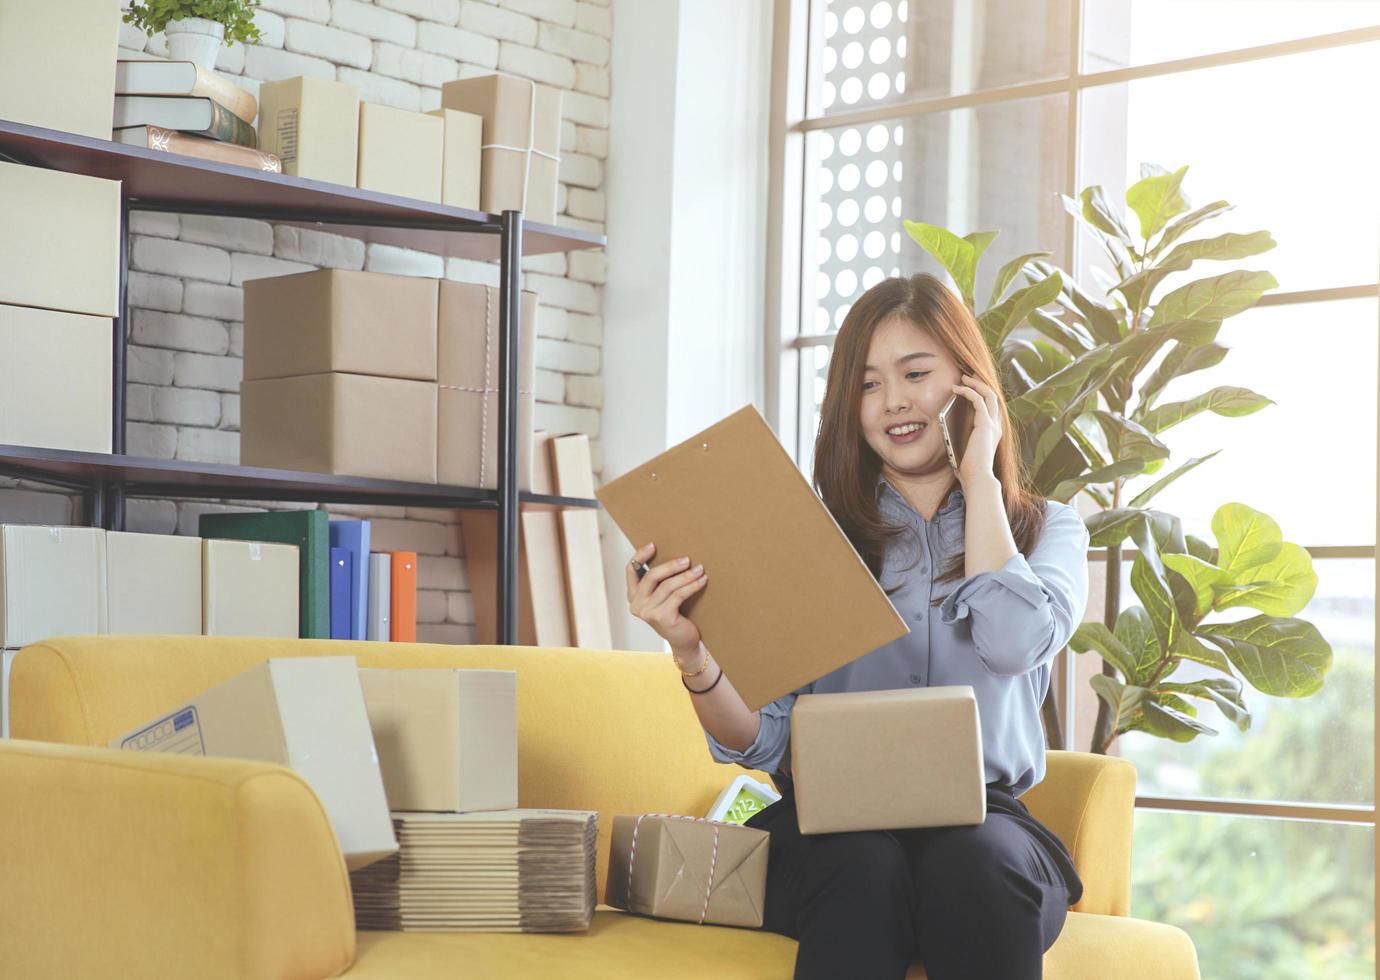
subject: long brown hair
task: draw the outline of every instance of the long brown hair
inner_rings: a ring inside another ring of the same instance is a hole
[[[970,311],[940,280],[926,273],[904,278],[889,278],[868,289],[851,307],[837,335],[830,361],[815,449],[813,482],[816,490],[875,577],[880,578],[885,546],[907,528],[885,522],[880,515],[876,487],[882,463],[861,432],[860,409],[867,351],[880,323],[898,315],[926,331],[954,360],[997,392],[1002,433],[992,467],[1000,483],[1013,538],[1022,554],[1028,556],[1044,526],[1045,501],[1031,487],[1022,465],[1016,433],[1010,426],[997,369],[980,328]],[[955,455],[962,460],[974,412],[971,403],[959,396],[948,423],[955,442]],[[965,558],[960,552],[935,581],[943,582],[963,578]]]

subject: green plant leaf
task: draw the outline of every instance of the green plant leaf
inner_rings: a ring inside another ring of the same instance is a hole
[[[973,263],[975,268],[992,241],[1000,235],[999,231],[986,231],[982,232],[974,232],[964,236],[964,240],[973,246]]]
[[[1184,166],[1171,173],[1163,172],[1145,176],[1126,191],[1126,202],[1136,214],[1139,220],[1141,236],[1147,242],[1166,225],[1169,219],[1184,212],[1188,206],[1180,191],[1181,185],[1188,168]]]
[[[1167,458],[1170,454],[1169,448],[1156,438],[1154,434],[1138,423],[1116,413],[1099,410],[1092,413],[1102,427],[1113,459],[1133,458],[1146,461]]]
[[[1173,249],[1165,258],[1127,278],[1115,286],[1131,309],[1142,309],[1149,304],[1151,295],[1158,284],[1171,274],[1186,270],[1197,260],[1213,260],[1220,261],[1250,257],[1275,247],[1275,243],[1268,232],[1262,231],[1249,234],[1225,234],[1215,238],[1182,243]]]
[[[1247,570],[1270,562],[1280,553],[1283,539],[1278,524],[1267,515],[1239,502],[1232,502],[1220,506],[1214,514],[1211,526],[1218,543],[1220,557],[1217,564],[1229,573],[1235,581],[1242,581],[1242,576]]]
[[[1218,563],[1218,551],[1203,540],[1193,535],[1184,535],[1188,553],[1214,565]]]
[[[1106,467],[1060,482],[1049,495],[1055,499],[1066,502],[1083,489],[1093,484],[1110,483],[1117,479],[1131,475],[1139,471],[1143,464],[1140,460],[1133,459],[1115,462]]]
[[[1265,291],[1278,285],[1274,277],[1267,272],[1238,270],[1217,276],[1195,281],[1170,292],[1157,303],[1148,327],[1151,331],[1176,323],[1217,323],[1256,304]]]
[[[1050,256],[1051,253],[1042,251],[1023,254],[1002,265],[997,274],[989,302],[989,308],[996,305],[1001,301],[1010,285],[1021,272],[1025,265],[1032,260]]]
[[[1251,728],[1252,717],[1244,702],[1241,683],[1234,677],[1221,677],[1182,682],[1161,681],[1156,686],[1156,691],[1168,691],[1180,693],[1208,701],[1216,705],[1223,715],[1243,733]]]
[[[1219,386],[1185,401],[1167,403],[1148,412],[1141,421],[1146,429],[1154,433],[1160,433],[1204,411],[1211,411],[1219,415],[1229,417],[1242,417],[1253,413],[1275,403],[1271,399],[1244,388],[1228,386]]]
[[[990,349],[998,349],[1009,333],[1023,322],[1031,312],[1055,300],[1061,290],[1062,276],[1056,271],[1043,281],[1016,291],[1009,299],[983,313],[978,319]]]
[[[1127,329],[1116,310],[1099,302],[1081,288],[1071,277],[1061,274],[1062,287],[1058,300],[1061,306],[1078,322],[1087,326],[1094,337],[1102,343],[1115,344],[1127,333]],[[1039,260],[1031,260],[1022,272],[1030,283],[1038,282],[1061,270],[1049,263]]]
[[[1173,652],[1176,657],[1212,667],[1229,676],[1232,672],[1231,664],[1223,653],[1215,647],[1203,643],[1191,632],[1183,631]]]
[[[1060,195],[1066,210],[1085,226],[1102,245],[1118,274],[1124,279],[1134,272],[1132,261],[1134,243],[1120,216],[1110,208],[1101,187],[1094,185],[1084,189],[1077,200]]]
[[[1170,380],[1213,366],[1221,361],[1229,351],[1225,346],[1214,343],[1192,346],[1175,342],[1175,346],[1170,349],[1147,381],[1140,386],[1138,407],[1132,417],[1138,419],[1151,408],[1154,400]]]
[[[1141,710],[1139,729],[1151,734],[1178,742],[1189,742],[1199,734],[1218,735],[1215,730],[1183,712],[1168,705],[1159,704],[1152,696],[1143,698],[1139,703]]]
[[[906,231],[913,240],[933,256],[948,273],[953,280],[967,306],[973,308],[973,289],[976,264],[976,249],[973,242],[960,237],[941,227],[907,220],[903,222]]]
[[[1070,645],[1078,654],[1093,650],[1119,671],[1128,683],[1138,683],[1139,679],[1136,672],[1138,651],[1134,653],[1126,648],[1118,638],[1101,622],[1089,621],[1081,624],[1070,639]]]
[[[1193,590],[1195,595],[1194,618],[1195,623],[1213,607],[1215,597],[1214,586],[1231,582],[1231,575],[1224,570],[1189,554],[1171,554],[1161,555],[1164,564],[1184,578]]]
[[[1047,378],[1031,390],[1008,402],[1008,411],[1012,419],[1020,426],[1041,415],[1058,415],[1064,413],[1069,405],[1083,398],[1083,387],[1092,375],[1113,359],[1114,353],[1111,348],[1100,347],[1079,356],[1066,367]]]
[[[1125,540],[1142,519],[1142,512],[1139,508],[1129,507],[1119,507],[1094,513],[1084,520],[1090,535],[1090,547],[1113,547]]]
[[[1154,567],[1147,558],[1147,553],[1143,548],[1133,562],[1131,576],[1132,587],[1145,609],[1153,626],[1160,650],[1173,650],[1181,627],[1178,612],[1169,586],[1162,575],[1157,575]]]
[[[1233,582],[1230,576],[1220,582],[1214,606],[1218,610],[1236,606],[1250,607],[1268,615],[1282,617],[1293,616],[1304,608],[1316,592],[1317,578],[1309,553],[1299,545],[1284,541],[1275,557],[1264,563],[1240,571]]]
[[[1114,634],[1131,654],[1135,662],[1135,676],[1142,681],[1147,680],[1163,657],[1153,625],[1146,610],[1140,606],[1131,606],[1122,610],[1117,619]]]
[[[1313,625],[1305,620],[1259,615],[1239,622],[1201,624],[1196,632],[1220,647],[1243,678],[1263,693],[1278,697],[1305,697],[1319,690],[1332,662],[1332,649]]]
[[[1097,344],[1080,323],[1066,324],[1046,312],[1036,309],[1026,317],[1032,328],[1052,340],[1062,345],[1065,350],[1072,354],[1085,352],[1092,349]]]
[[[1151,499],[1167,486],[1180,477],[1216,455],[1221,450],[1217,450],[1205,456],[1192,458],[1171,472],[1154,483],[1128,502],[1129,507],[1143,507],[1149,503]]]
[[[1128,686],[1107,675],[1099,673],[1090,677],[1090,684],[1099,697],[1106,702],[1111,710],[1114,731],[1120,732],[1128,730],[1139,719],[1141,706],[1148,698],[1149,692],[1144,688],[1132,685]]]
[[[1199,224],[1232,210],[1233,206],[1225,201],[1215,201],[1187,214],[1168,225],[1159,241],[1148,253],[1148,257],[1153,260],[1160,252]]]

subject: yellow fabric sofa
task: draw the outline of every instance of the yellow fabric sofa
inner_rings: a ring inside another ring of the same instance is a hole
[[[794,961],[795,941],[762,931],[655,921],[600,907],[589,933],[568,935],[357,933],[353,922],[349,881],[334,835],[315,793],[287,768],[257,762],[124,752],[102,748],[108,740],[268,657],[351,655],[364,667],[488,667],[518,671],[521,805],[598,810],[601,899],[613,815],[658,811],[703,814],[736,770],[713,763],[670,658],[647,654],[539,648],[193,637],[90,636],[56,639],[26,647],[14,661],[11,679],[11,739],[0,744],[0,974],[19,978],[230,978],[398,980],[437,978],[789,978]],[[1050,752],[1046,779],[1022,799],[1068,844],[1086,887],[1044,963],[1048,980],[1198,980],[1193,942],[1178,928],[1129,917],[1131,832],[1135,769],[1124,760],[1080,753]]]

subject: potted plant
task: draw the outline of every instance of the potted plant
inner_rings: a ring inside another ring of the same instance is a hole
[[[172,59],[190,61],[209,70],[215,65],[221,45],[231,46],[237,40],[246,43],[259,40],[261,33],[253,21],[254,10],[259,6],[260,0],[136,0],[124,16],[123,20],[151,34],[165,33]]]
[[[1219,386],[1182,401],[1158,403],[1168,382],[1215,365],[1229,352],[1215,340],[1223,320],[1252,307],[1276,282],[1268,272],[1238,269],[1182,283],[1171,278],[1201,261],[1236,261],[1275,247],[1268,231],[1195,238],[1189,232],[1231,209],[1223,200],[1192,210],[1181,188],[1187,167],[1171,172],[1147,164],[1125,197],[1139,224],[1136,235],[1096,185],[1064,205],[1100,242],[1114,271],[1096,291],[1086,290],[1035,253],[1017,257],[999,270],[987,308],[979,313],[973,299],[976,266],[995,231],[959,236],[936,226],[906,221],[907,233],[943,265],[980,324],[1001,373],[1009,419],[1034,485],[1044,496],[1066,502],[1084,493],[1100,509],[1087,519],[1092,546],[1107,549],[1104,622],[1084,622],[1070,640],[1075,652],[1095,651],[1104,662],[1091,683],[1100,700],[1090,751],[1104,754],[1118,735],[1135,729],[1179,742],[1217,733],[1198,718],[1195,702],[1209,702],[1243,732],[1251,723],[1241,681],[1272,697],[1303,697],[1320,690],[1333,650],[1312,624],[1296,617],[1312,597],[1317,581],[1308,552],[1284,539],[1276,521],[1240,502],[1225,503],[1212,516],[1213,544],[1183,532],[1179,518],[1152,505],[1153,496],[1215,455],[1189,459],[1124,500],[1129,480],[1157,473],[1171,454],[1161,435],[1179,422],[1205,411],[1228,417],[1250,415],[1273,402],[1243,387]],[[1138,548],[1129,580],[1142,605],[1120,610],[1122,544],[1129,536]],[[1184,660],[1204,665],[1222,675],[1179,682],[1170,678]],[[1059,720],[1052,696],[1042,708],[1048,742],[1058,746]],[[1236,606],[1259,614],[1231,621],[1215,615]],[[1033,339],[1015,335],[1024,323],[1034,330]]]

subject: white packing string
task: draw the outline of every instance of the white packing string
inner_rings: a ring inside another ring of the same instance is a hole
[[[525,213],[527,209],[527,199],[531,158],[534,153],[559,163],[559,155],[535,149],[536,83],[529,79],[529,104],[528,113],[529,121],[527,145],[523,147],[497,143],[481,144],[481,152],[490,149],[500,149],[524,154],[524,163],[521,204],[520,210]]]
[[[652,813],[638,816],[635,823],[632,837],[628,867],[627,888],[628,904],[631,909],[633,888],[633,873],[635,862],[637,839],[641,823],[647,817],[712,824],[714,828],[713,845],[704,901],[699,917],[698,924],[703,924],[707,913],[713,886],[720,832],[723,822],[676,814]]]

